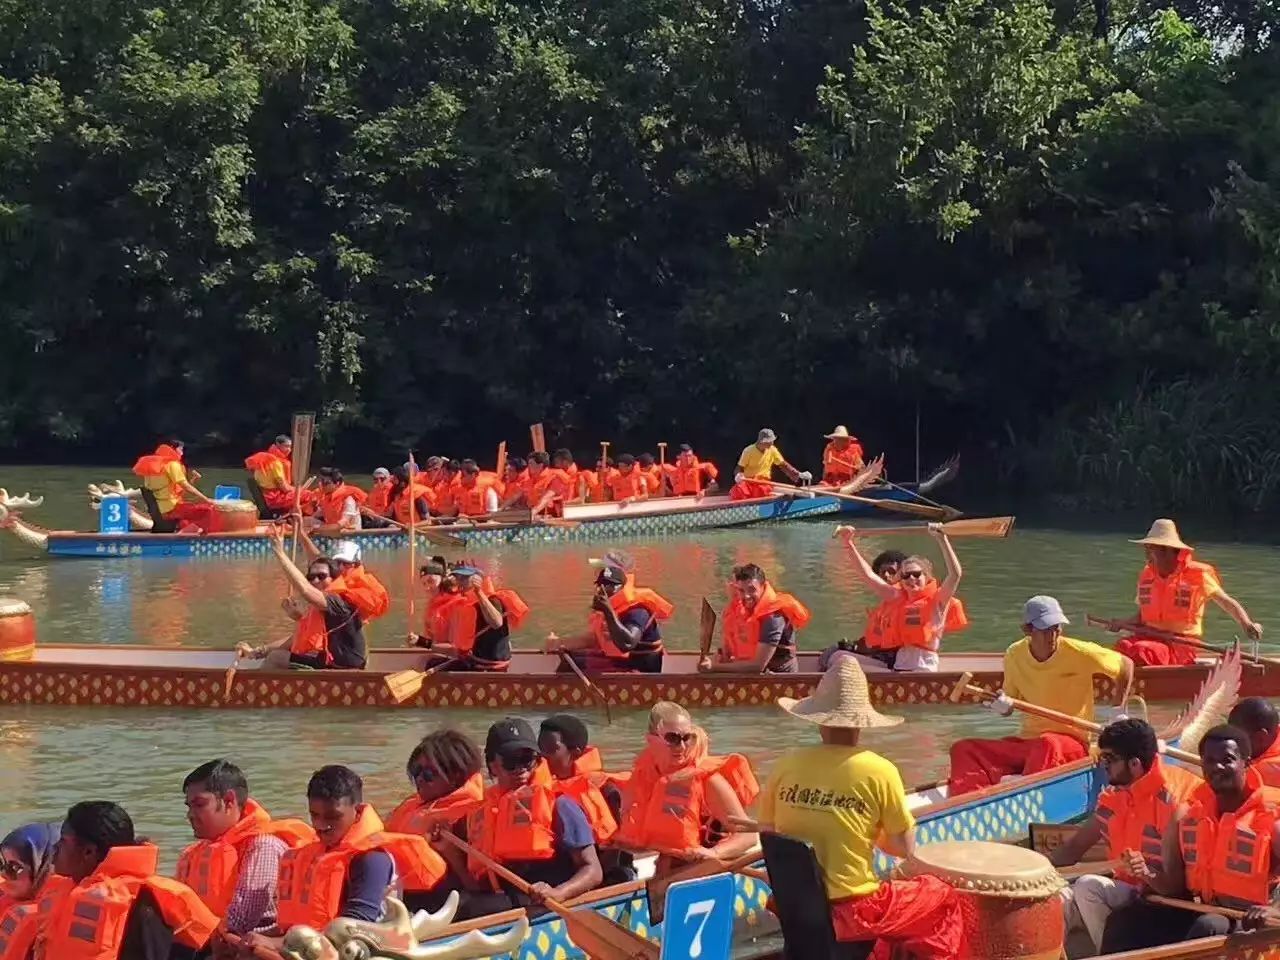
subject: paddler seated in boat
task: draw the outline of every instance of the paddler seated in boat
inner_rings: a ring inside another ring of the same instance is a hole
[[[1116,649],[1140,665],[1186,665],[1194,663],[1197,653],[1195,644],[1203,637],[1203,623],[1207,602],[1212,601],[1228,614],[1251,639],[1259,640],[1264,632],[1261,624],[1253,620],[1241,603],[1224,591],[1215,567],[1192,558],[1194,548],[1182,541],[1173,519],[1156,519],[1145,538],[1131,542],[1144,546],[1147,561],[1137,580],[1137,616],[1125,626],[1134,634],[1117,641]],[[1144,635],[1144,628],[1179,634],[1195,642],[1177,643]]]
[[[42,899],[52,902],[71,885],[69,880],[54,873],[53,867],[55,850],[60,836],[60,823],[34,823],[17,828],[0,840],[0,960],[31,960],[38,929],[38,909]]]
[[[901,775],[893,762],[859,745],[862,731],[897,726],[903,718],[881,715],[871,704],[866,678],[854,657],[844,656],[834,661],[811,696],[803,699],[779,698],[778,705],[793,717],[817,725],[822,744],[790,750],[776,762],[762,794],[758,829],[801,839],[812,844],[823,875],[835,934],[839,941],[879,941],[875,957],[889,956],[889,948],[897,947],[917,960],[950,960],[961,955],[963,932],[959,900],[953,888],[934,876],[881,880],[874,869],[876,848],[904,860],[915,852],[915,819],[909,808]]]
[[[266,450],[255,453],[245,459],[244,465],[261,491],[265,505],[278,516],[293,510],[296,504],[296,491],[292,483],[291,462],[292,439],[281,433]]]
[[[890,611],[897,598],[893,600],[882,600],[876,607],[868,609],[863,635],[853,647],[853,652],[877,660],[892,669],[901,646],[890,646],[897,638],[888,630],[893,621]],[[871,571],[886,583],[892,586],[899,584],[902,564],[907,560],[907,554],[897,550],[886,550],[878,554],[871,562]]]
[[[732,860],[759,843],[755,832],[730,832],[733,825],[745,818],[745,810],[759,794],[759,787],[748,760],[739,754],[709,756],[709,740],[704,730],[694,725],[688,711],[679,704],[661,700],[651,708],[645,746],[635,761],[624,788],[623,811],[613,845],[638,852],[652,850],[660,852],[656,872],[668,872],[686,862],[711,859]]]
[[[54,856],[54,871],[71,883],[40,902],[37,954],[45,960],[131,960],[138,959],[192,960],[205,948],[220,921],[187,885],[158,875],[158,848],[137,839],[131,817],[117,805],[103,800],[77,803],[68,810]]]
[[[1275,794],[1249,766],[1250,741],[1247,733],[1225,724],[1207,731],[1198,746],[1204,781],[1176,810],[1163,836],[1161,862],[1157,869],[1136,850],[1125,851],[1126,870],[1156,894],[1182,899],[1198,898],[1204,903],[1246,911],[1243,921],[1140,901],[1111,913],[1102,940],[1103,954],[1164,945],[1256,928],[1268,921],[1280,920],[1280,910],[1276,909],[1277,881],[1280,877],[1280,857],[1272,854],[1280,844],[1280,811],[1275,804]]]
[[[331,592],[341,593],[353,605],[366,625],[386,614],[390,608],[390,595],[381,581],[364,566],[362,560],[362,547],[352,540],[342,540],[334,544],[330,558],[336,578],[331,585]],[[303,545],[309,560],[322,559],[324,556],[309,535],[304,530],[301,535]]]
[[[699,661],[699,672],[738,673],[798,673],[796,631],[804,628],[810,620],[810,611],[790,594],[776,592],[759,566],[750,563],[734,568],[730,588],[731,598],[721,614],[722,640],[718,658],[714,663],[709,656]]]
[[[426,598],[423,633],[408,633],[408,646],[429,648],[436,642],[447,643],[447,608],[459,599],[456,580],[449,578],[448,564],[443,556],[436,555],[419,567],[419,581]]]
[[[637,460],[632,454],[624,453],[617,458],[616,467],[608,471],[605,482],[608,500],[622,504],[627,504],[648,498],[650,494],[648,480],[637,464]]]
[[[575,493],[568,475],[564,470],[553,466],[547,453],[542,450],[530,454],[528,465],[530,485],[528,496],[531,503],[531,511],[536,516],[547,516],[556,517],[563,516],[563,504],[574,497]]]
[[[566,795],[557,796],[540,764],[536,733],[526,720],[507,717],[490,726],[485,745],[485,759],[494,782],[486,791],[482,805],[467,816],[464,834],[470,844],[533,885],[528,897],[488,872],[481,864],[469,862],[466,854],[446,842],[438,841],[436,845],[449,863],[451,872],[467,890],[456,919],[467,919],[515,908],[539,904],[547,897],[563,902],[591,891],[601,884],[602,872],[590,822],[578,802]]]
[[[420,644],[439,656],[429,667],[439,664],[441,672],[506,672],[511,662],[510,634],[527,616],[530,608],[514,590],[496,587],[492,580],[471,564],[457,564],[451,568],[442,585],[442,590],[455,598],[441,613],[444,632],[442,642],[429,639]]]
[[[436,825],[452,826],[479,806],[485,790],[483,756],[478,746],[465,734],[454,729],[446,728],[429,733],[412,750],[406,765],[406,773],[415,792],[403,801],[386,820],[387,829],[396,832],[429,835]]]
[[[690,496],[701,497],[718,489],[718,470],[714,464],[708,461],[700,461],[690,443],[681,443],[675,462],[665,466],[668,485],[673,496]]]
[[[928,527],[929,535],[937,542],[944,559],[947,573],[941,585],[934,579],[932,561],[920,555],[908,556],[899,566],[897,583],[890,583],[876,573],[857,548],[857,530],[851,526],[837,526],[836,534],[848,545],[857,575],[872,591],[881,602],[869,617],[868,636],[885,649],[897,649],[893,665],[895,670],[936,672],[939,668],[939,649],[945,632],[965,629],[968,623],[963,604],[955,594],[963,573],[958,557],[941,524],[932,522]]]
[[[824,437],[829,441],[824,449],[822,457],[823,471],[822,481],[833,486],[841,486],[852,481],[853,477],[864,468],[864,451],[857,437],[851,435],[846,426],[840,425]]]
[[[1108,724],[1098,737],[1098,762],[1109,784],[1099,797],[1094,814],[1060,846],[1048,855],[1055,867],[1074,866],[1099,841],[1106,843],[1108,860],[1121,861],[1128,851],[1138,851],[1152,869],[1159,869],[1162,852],[1162,838],[1176,810],[1203,782],[1194,772],[1160,758],[1155,730],[1142,719],[1128,718]],[[1136,901],[1143,892],[1143,884],[1123,865],[1112,876],[1094,875],[1079,876],[1063,893],[1066,932],[1083,931],[1091,942],[1093,956],[1100,952],[1106,923],[1112,912]]]
[[[496,480],[491,473],[484,477],[476,461],[469,459],[461,461],[460,481],[450,498],[449,503],[443,507],[442,515],[452,517],[479,518],[498,511],[500,503]]]
[[[194,486],[182,462],[184,445],[180,440],[172,439],[157,446],[154,453],[139,458],[133,468],[134,474],[140,478],[142,486],[154,495],[163,519],[175,522],[179,533],[200,533],[214,528],[216,524],[214,501]]]
[[[1261,697],[1246,697],[1237,702],[1228,715],[1228,723],[1244,731],[1250,738],[1251,766],[1258,774],[1266,786],[1280,789],[1280,720],[1275,707],[1271,702]]]
[[[1133,663],[1128,658],[1102,646],[1064,636],[1061,628],[1070,623],[1056,598],[1042,595],[1028,599],[1022,615],[1024,637],[1005,651],[1003,685],[998,697],[984,705],[1000,716],[1011,716],[1015,698],[1086,720],[1094,720],[1094,678],[1101,675],[1114,683],[1118,693],[1117,704],[1126,703],[1133,683]],[[948,797],[954,797],[999,783],[1002,777],[1038,773],[1086,757],[1089,751],[1085,735],[1074,727],[1029,714],[1023,718],[1022,735],[995,739],[961,739],[951,746]]]
[[[221,921],[218,929],[240,937],[252,932],[268,929],[275,925],[277,879],[280,861],[286,851],[316,840],[313,828],[299,820],[274,821],[262,807],[250,797],[247,779],[239,767],[227,760],[219,759],[203,763],[182,781],[188,819],[197,841],[184,849],[178,861],[175,878],[189,886]]]
[[[528,461],[520,457],[510,457],[506,463],[503,491],[503,499],[500,506],[502,510],[531,506],[529,497],[531,486],[528,468]]]
[[[319,513],[319,523],[310,526],[313,533],[324,535],[338,535],[362,529],[361,518],[361,507],[365,506],[368,496],[362,489],[346,483],[342,471],[334,467],[322,467],[317,472],[319,491],[318,503]]]
[[[652,497],[664,496],[665,475],[662,468],[657,462],[653,454],[648,452],[642,452],[637,458],[637,469],[644,476],[647,486],[648,495]]]
[[[549,653],[563,647],[589,672],[620,671],[661,673],[664,650],[660,622],[669,618],[675,607],[656,591],[635,586],[634,574],[614,555],[606,559],[596,578],[587,632],[562,638],[553,632],[547,635],[544,649]]]
[[[398,525],[405,527],[428,520],[431,515],[437,511],[440,502],[435,488],[425,482],[421,471],[411,474],[407,466],[401,465],[392,472],[392,489],[390,493],[390,515]]]
[[[307,786],[308,811],[318,839],[283,854],[278,881],[276,925],[268,931],[250,934],[244,941],[249,947],[279,951],[284,936],[293,926],[306,925],[320,931],[338,917],[371,922],[381,919],[385,895],[400,896],[399,891],[422,892],[433,890],[446,877],[447,866],[423,836],[386,830],[374,807],[363,802],[363,782],[357,774],[345,766],[331,765],[315,771]]]
[[[775,467],[781,470],[793,484],[809,483],[813,475],[807,471],[801,471],[788,463],[776,444],[776,434],[771,428],[764,428],[759,431],[757,441],[743,449],[738,460],[733,487],[730,492],[731,499],[740,500],[775,496],[778,492],[771,484],[772,472]]]
[[[396,489],[396,483],[389,470],[381,466],[372,471],[373,485],[369,493],[369,498],[365,508],[361,511],[363,519],[363,529],[384,529],[392,526],[390,518],[393,514],[392,499]]]
[[[273,552],[297,594],[295,598],[282,600],[282,609],[297,623],[293,636],[257,646],[239,642],[235,648],[237,656],[246,659],[264,660],[265,669],[363,669],[366,663],[367,651],[361,615],[350,595],[350,588],[341,583],[335,560],[322,557],[311,560],[305,574],[294,565],[283,546],[283,531],[272,527],[267,533]]]

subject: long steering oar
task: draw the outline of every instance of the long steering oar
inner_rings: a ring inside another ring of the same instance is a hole
[[[1010,698],[1013,708],[1023,713],[1064,724],[1086,732],[1099,733],[1104,729],[1104,725],[1024,701]],[[950,692],[949,700],[957,704],[966,692],[984,701],[991,701],[997,698],[997,693],[971,683],[973,673],[965,671]],[[1200,766],[1200,757],[1186,751],[1161,744],[1160,752],[1174,758],[1196,766]]]
[[[601,688],[590,679],[580,667],[566,648],[560,647],[556,651],[562,660],[586,687],[592,696],[602,704],[606,713],[607,724],[612,725],[611,703],[607,695]]]
[[[1016,518],[1011,516],[984,518],[965,518],[942,523],[942,531],[950,537],[991,538],[1007,538],[1012,533]],[[928,533],[928,525],[906,524],[885,527],[871,526],[860,528],[864,535],[915,533]]]
[[[1193,901],[1171,898],[1153,894],[1147,894],[1143,899],[1154,904],[1177,908],[1191,912],[1221,916],[1232,920],[1244,920],[1247,915],[1246,911],[1233,908]],[[1263,922],[1263,927],[1274,928],[1280,927],[1280,919],[1268,919]]]
[[[895,500],[869,498],[827,489],[816,490],[770,480],[769,485],[776,489],[806,497],[827,496],[842,500],[871,506],[882,510],[915,516],[932,521],[949,521],[959,518],[960,512],[948,507],[932,507],[924,504]]]
[[[546,898],[542,904],[565,921],[569,937],[587,956],[599,960],[660,960],[660,947],[604,916],[589,910],[575,910],[554,899]],[[530,895],[531,885],[513,872],[449,832],[443,832],[443,839],[457,848],[526,895]]]
[[[1086,620],[1089,624],[1113,633],[1127,632],[1173,644],[1196,648],[1220,656],[1224,656],[1232,649],[1229,647],[1205,643],[1199,638],[1144,626],[1139,628],[1130,622],[1117,619],[1109,619],[1086,614]],[[1240,656],[1243,661],[1263,666],[1273,666],[1280,665],[1280,660],[1254,655],[1241,650]]]
[[[711,859],[695,862],[681,869],[651,878],[644,883],[648,901],[650,921],[655,924],[662,922],[665,912],[665,899],[669,887],[678,882],[712,876],[724,873],[740,873],[765,882],[769,880],[767,872],[755,869],[752,865],[763,858],[763,852],[758,847],[730,861]]]

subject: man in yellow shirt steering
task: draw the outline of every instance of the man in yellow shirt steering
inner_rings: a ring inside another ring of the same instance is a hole
[[[743,449],[738,460],[734,486],[730,492],[731,499],[740,500],[774,496],[777,491],[771,486],[772,472],[775,467],[781,470],[793,484],[808,483],[813,479],[809,471],[800,471],[788,462],[776,445],[776,435],[772,429],[764,428],[759,431],[757,441]]]
[[[900,725],[902,718],[882,715],[871,706],[866,678],[854,657],[842,657],[824,674],[813,695],[803,699],[780,698],[777,703],[786,713],[818,726],[822,744],[792,750],[779,759],[761,796],[759,829],[805,840],[813,845],[824,878],[835,935],[841,941],[880,941],[876,957],[897,946],[917,960],[950,960],[959,955],[963,933],[959,901],[954,890],[935,876],[882,880],[873,871],[876,844],[892,856],[906,858],[915,850],[914,818],[908,807],[901,776],[893,762],[858,745],[862,730]]]
[[[1082,719],[1094,720],[1094,677],[1100,675],[1114,681],[1119,691],[1118,704],[1126,703],[1133,681],[1133,662],[1123,655],[1096,644],[1063,636],[1062,627],[1070,623],[1055,597],[1041,595],[1030,598],[1024,606],[1023,623],[1024,638],[1009,646],[1004,657],[1004,676],[1001,694],[985,706],[1004,717],[1012,714],[1012,699],[1019,699]],[[1085,757],[1089,753],[1085,736],[1074,727],[1039,717],[1026,716],[1020,735],[996,739],[964,739],[955,742],[950,749],[951,771],[947,791],[950,798],[998,783],[1003,776],[1041,772]]]

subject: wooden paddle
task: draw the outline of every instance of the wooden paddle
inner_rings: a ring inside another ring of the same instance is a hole
[[[1247,915],[1246,911],[1227,907],[1193,901],[1171,898],[1155,894],[1148,894],[1143,898],[1149,903],[1182,909],[1191,912],[1223,916],[1229,919],[1238,920],[1244,920]],[[1263,922],[1263,927],[1274,928],[1280,927],[1280,919],[1269,918]]]
[[[224,681],[223,702],[229,702],[233,684],[242,657],[238,653],[234,655],[233,663],[226,672]]]
[[[700,656],[705,659],[709,658],[714,637],[714,633],[718,615],[704,596],[701,601],[700,624]]]
[[[407,621],[407,634],[414,634],[416,609],[415,592],[416,568],[416,518],[417,507],[411,495],[407,507],[407,516],[410,522],[410,529],[408,533],[408,542]],[[407,468],[409,484],[406,488],[406,495],[411,494],[417,470],[412,449],[408,453]]]
[[[886,511],[906,514],[937,522],[945,522],[960,518],[960,512],[950,507],[932,507],[924,504],[893,500],[883,500],[863,497],[828,489],[815,490],[769,480],[768,484],[777,489],[810,498],[818,496],[828,496],[838,499],[867,505]]]
[[[565,921],[568,935],[577,947],[594,960],[660,960],[660,947],[627,928],[589,909],[575,910],[554,899],[546,898],[542,902],[546,907]],[[450,832],[446,831],[441,835],[443,839],[465,853],[474,860],[527,896],[531,894],[531,885],[516,874]]]
[[[1205,643],[1199,638],[1144,626],[1138,627],[1127,621],[1099,617],[1086,613],[1087,623],[1113,633],[1126,632],[1174,644],[1197,648],[1219,656],[1224,656],[1230,651],[1230,647]],[[1262,666],[1280,665],[1280,660],[1259,656],[1244,652],[1242,648],[1240,655],[1242,660]]]
[[[426,670],[420,671],[410,669],[389,674],[383,679],[389,692],[396,703],[403,703],[417,696],[425,682],[431,676],[449,665],[457,662],[458,658],[454,657],[446,660]]]
[[[441,545],[456,547],[466,547],[466,542],[463,537],[441,531],[432,530],[429,521],[418,521],[413,528],[414,532],[422,535],[432,542]],[[409,526],[389,517],[380,517],[396,528],[406,532],[411,531]]]
[[[562,660],[582,682],[595,699],[601,703],[605,709],[608,726],[612,724],[611,705],[609,698],[582,670],[566,648],[560,647],[556,651]]]
[[[752,865],[763,858],[763,852],[758,848],[729,861],[725,861],[715,858],[693,862],[684,868],[651,878],[645,882],[645,887],[651,923],[661,923],[665,913],[665,900],[668,889],[674,883],[726,873],[740,873],[768,882],[767,871],[752,870]]]
[[[539,422],[531,425],[530,430],[532,448],[534,452],[546,452],[545,434],[543,424]]]
[[[1083,861],[1073,865],[1056,868],[1059,875],[1066,879],[1074,879],[1082,876],[1094,874],[1101,875],[1113,875],[1124,863],[1120,860],[1106,860],[1104,861]]]
[[[296,413],[292,420],[291,443],[291,477],[295,485],[294,523],[295,527],[291,555],[291,559],[296,567],[298,557],[299,537],[303,522],[302,509],[302,496],[309,482],[307,476],[309,469],[314,432],[314,413]],[[288,595],[291,599],[293,594],[292,582],[289,587]]]
[[[505,484],[505,472],[507,464],[507,444],[505,440],[499,443],[497,450],[495,465],[495,473],[500,484]]]
[[[1077,717],[1021,700],[1010,698],[1013,708],[1023,713],[1071,726],[1083,731],[1098,733],[1104,729],[1104,725]],[[949,696],[950,702],[957,703],[966,692],[984,701],[989,701],[997,699],[996,693],[970,683],[973,676],[971,672],[965,671],[954,686]],[[1200,763],[1199,757],[1186,751],[1162,744],[1159,752],[1199,767]]]
[[[1012,532],[1015,522],[1015,517],[1011,516],[984,518],[967,518],[942,523],[943,532],[950,537],[997,538],[1007,538]],[[910,524],[894,526],[862,528],[862,532],[867,535],[914,533],[928,533],[927,525]]]

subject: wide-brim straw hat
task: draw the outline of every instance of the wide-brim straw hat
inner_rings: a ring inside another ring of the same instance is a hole
[[[854,656],[835,657],[835,662],[823,675],[813,694],[803,699],[784,697],[777,700],[779,707],[796,718],[825,727],[864,729],[896,726],[904,722],[904,718],[882,715],[871,704],[867,679]]]
[[[845,425],[839,425],[830,433],[823,436],[827,439],[856,439],[850,433]]]
[[[1195,549],[1180,538],[1175,522],[1171,519],[1163,518],[1154,521],[1145,538],[1129,541],[1133,543],[1148,546],[1166,547],[1181,550],[1191,550]]]

